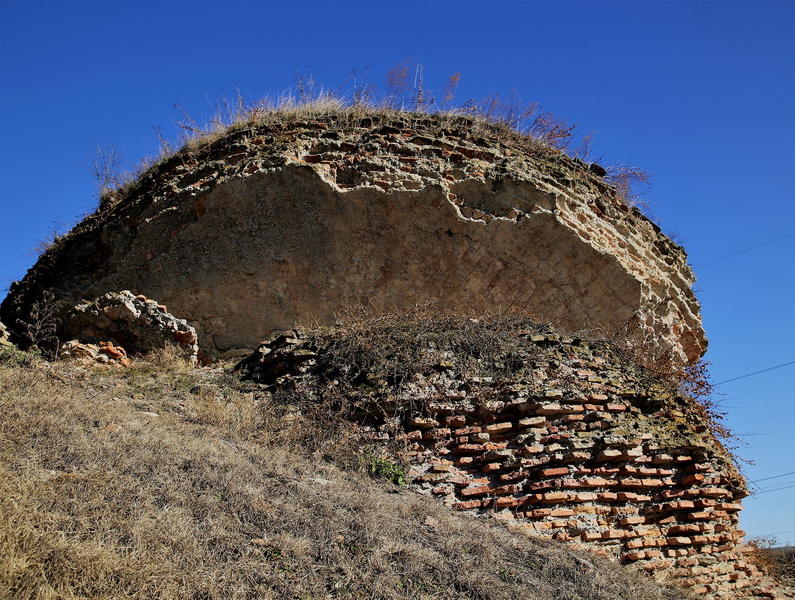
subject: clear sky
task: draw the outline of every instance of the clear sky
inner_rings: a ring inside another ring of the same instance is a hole
[[[282,92],[300,71],[330,86],[338,85],[353,68],[369,67],[373,82],[382,83],[385,71],[403,61],[424,64],[426,84],[437,85],[454,72],[462,72],[459,99],[515,89],[524,100],[539,102],[586,133],[595,132],[596,153],[607,164],[627,163],[647,170],[654,177],[645,198],[655,219],[686,248],[696,272],[716,382],[795,360],[795,64],[795,1],[626,1],[576,2],[430,1],[370,2],[160,1],[0,0],[0,41],[2,45],[0,151],[0,294],[35,261],[35,246],[56,229],[62,231],[95,206],[94,183],[86,167],[97,144],[115,144],[130,162],[156,150],[155,125],[173,137],[177,103],[196,115],[206,114],[214,101],[238,88],[248,98]],[[729,424],[745,440],[739,454],[755,463],[743,469],[766,492],[748,499],[741,521],[750,536],[775,533],[780,543],[795,543],[795,474],[766,480],[795,470],[795,364],[720,386]],[[735,256],[730,255],[760,244],[766,245]]]

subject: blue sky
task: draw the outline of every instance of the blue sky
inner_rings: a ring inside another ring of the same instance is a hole
[[[86,167],[97,144],[115,144],[130,162],[157,150],[154,125],[175,136],[176,103],[197,115],[206,114],[214,101],[238,88],[248,98],[281,93],[298,71],[334,87],[353,69],[368,67],[373,81],[380,84],[386,71],[402,61],[423,63],[427,85],[437,85],[454,72],[461,72],[460,99],[515,89],[526,101],[537,101],[586,133],[595,132],[596,152],[608,164],[628,163],[646,169],[654,177],[645,198],[655,219],[686,248],[695,267],[716,382],[795,359],[795,266],[795,115],[795,2],[734,1],[457,2],[309,2],[56,1],[46,2],[1,0],[0,29],[0,294],[34,262],[34,247],[56,229],[62,231],[95,206],[94,183]],[[739,454],[755,463],[743,470],[765,490],[795,484],[795,475],[765,479],[795,470],[792,439],[795,428],[795,364],[721,386],[729,424],[745,440]],[[762,493],[747,500],[741,523],[751,536],[775,533],[780,542],[795,543],[795,487]],[[711,261],[784,236],[790,236],[716,263]]]

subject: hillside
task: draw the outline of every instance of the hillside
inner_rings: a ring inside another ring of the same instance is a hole
[[[431,499],[366,474],[373,462],[354,427],[329,414],[325,420],[305,418],[217,369],[190,369],[167,355],[133,363],[131,369],[51,363],[13,364],[7,352],[0,368],[0,574],[0,598],[180,598],[350,598],[652,600],[686,598],[683,592],[655,583],[629,568],[549,542],[513,534],[497,523],[453,513]]]

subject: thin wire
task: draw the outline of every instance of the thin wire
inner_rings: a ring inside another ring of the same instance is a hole
[[[776,488],[764,489],[758,492],[754,493],[754,495],[758,495],[766,493],[779,491],[792,488],[795,488],[795,484],[791,484],[789,485],[781,486]]]
[[[774,366],[732,378],[715,383],[714,385],[717,386],[749,377],[766,372],[787,366],[795,364],[795,360],[791,361]]]
[[[701,264],[695,265],[695,268],[699,268],[713,264],[760,248],[777,242],[791,237],[795,236],[795,232],[792,232],[783,236],[770,240],[761,243],[721,257],[716,258]]]
[[[763,536],[774,535],[778,534],[795,532],[795,529],[791,529],[787,530],[784,530],[763,534]]]
[[[795,471],[791,472],[789,472],[777,475],[767,477],[759,479],[756,479],[755,482],[764,481],[783,477],[795,474]]]
[[[757,488],[756,491],[752,492],[752,494],[758,492],[762,490],[762,488],[757,482],[746,475],[745,477],[747,481],[748,481],[753,484]]]

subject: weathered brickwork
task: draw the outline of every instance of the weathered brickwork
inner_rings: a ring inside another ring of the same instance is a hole
[[[516,348],[473,360],[451,351],[438,352],[431,368],[419,370],[398,386],[376,367],[353,374],[355,383],[344,384],[346,369],[333,365],[333,336],[322,341],[296,332],[273,339],[240,366],[251,377],[276,389],[290,389],[296,397],[327,401],[342,393],[352,416],[371,428],[373,438],[387,444],[410,465],[409,474],[415,488],[437,497],[454,510],[495,516],[517,531],[569,543],[634,564],[658,577],[672,577],[704,598],[775,598],[763,574],[743,558],[738,516],[747,489],[729,454],[710,432],[707,420],[696,403],[627,361],[608,346],[536,331],[517,332]],[[347,355],[352,364],[366,364],[354,355]]]
[[[637,210],[615,197],[614,191],[582,163],[464,118],[453,120],[432,115],[394,115],[350,118],[337,114],[314,120],[291,120],[233,130],[206,144],[187,148],[152,168],[120,200],[106,199],[99,209],[47,252],[0,306],[0,318],[12,325],[26,318],[32,305],[47,288],[69,304],[124,288],[162,301],[196,327],[203,350],[211,357],[241,348],[254,349],[262,334],[310,319],[330,324],[341,307],[363,305],[388,310],[428,302],[453,307],[489,306],[520,307],[570,330],[619,328],[631,319],[677,359],[698,359],[706,347],[685,253]]]

